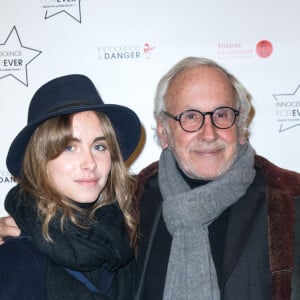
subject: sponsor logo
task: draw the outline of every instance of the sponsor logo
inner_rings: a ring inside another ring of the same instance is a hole
[[[239,42],[221,42],[217,44],[217,57],[220,58],[248,58],[253,57],[253,49],[245,46]]]
[[[0,170],[0,184],[16,183],[15,182],[14,177],[6,170]]]
[[[263,40],[259,42],[258,43],[256,46],[256,52],[258,56],[262,58],[266,58],[270,56],[271,55],[273,51],[273,47],[270,41],[266,40]]]
[[[276,99],[275,106],[275,112],[276,120],[279,124],[280,122],[279,133],[296,127],[300,125],[300,86],[299,84],[294,93],[288,94],[275,94],[272,96]]]
[[[262,40],[257,43],[255,47],[251,46],[246,46],[244,45],[240,42],[223,42],[217,43],[217,57],[220,58],[251,58],[255,55],[255,51],[259,57],[263,58],[267,58],[271,55],[273,51],[273,47],[271,42],[267,40]]]
[[[28,80],[27,67],[37,56],[41,54],[41,51],[31,48],[23,46],[20,39],[19,35],[15,26],[14,26],[4,43],[0,45],[0,79],[8,76],[12,76],[24,85],[28,86]]]
[[[111,61],[118,60],[131,60],[150,59],[151,56],[153,51],[156,47],[150,46],[150,44],[148,43],[143,43],[145,44],[141,46],[139,45],[134,45],[114,46],[110,46],[98,47],[98,58],[101,60]]]
[[[145,43],[144,45],[143,54],[146,59],[149,59],[153,50],[156,48],[154,47],[152,47],[148,44],[150,43]]]
[[[80,23],[81,23],[81,14],[80,1],[82,0],[41,0],[41,6],[44,11],[45,9],[45,19],[55,16],[59,14],[64,13],[66,14]]]

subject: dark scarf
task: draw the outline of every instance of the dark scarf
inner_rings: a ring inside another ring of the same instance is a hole
[[[87,219],[85,224],[91,223],[89,229],[80,228],[67,220],[62,232],[59,214],[49,223],[49,232],[54,242],[49,242],[43,239],[41,226],[35,206],[35,199],[27,193],[20,192],[20,187],[16,185],[8,194],[5,201],[5,208],[14,218],[19,227],[29,235],[36,247],[50,259],[57,267],[50,269],[53,270],[60,268],[62,272],[69,276],[63,268],[66,268],[82,272],[85,276],[97,286],[99,283],[98,276],[100,271],[102,273],[103,267],[109,271],[116,271],[130,262],[133,258],[133,252],[129,245],[125,232],[123,216],[117,204],[109,205],[103,207],[97,210],[95,214],[95,222],[90,223]],[[48,273],[47,279],[52,287],[57,285],[55,283],[58,279],[52,271],[51,275]],[[53,294],[53,291],[47,291]]]

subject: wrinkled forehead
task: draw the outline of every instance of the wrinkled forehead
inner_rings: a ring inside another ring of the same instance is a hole
[[[235,105],[235,92],[230,80],[227,75],[221,70],[212,66],[198,66],[182,70],[177,75],[173,77],[169,84],[165,97],[166,103],[166,108],[169,109],[178,107],[189,108],[197,108],[192,106],[198,103],[199,105],[205,102],[211,102],[212,105]]]

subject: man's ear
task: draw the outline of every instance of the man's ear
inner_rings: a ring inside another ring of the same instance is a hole
[[[239,139],[239,144],[242,145],[248,140],[246,138],[243,134]]]
[[[165,127],[162,122],[163,121],[157,121],[157,133],[162,149],[166,149],[169,146],[168,135],[166,131]]]
[[[243,128],[244,129],[239,129],[238,136],[238,140],[240,145],[242,145],[247,142],[248,139],[247,138],[248,131],[247,131]]]

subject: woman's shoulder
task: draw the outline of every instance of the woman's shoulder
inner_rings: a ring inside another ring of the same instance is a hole
[[[19,236],[21,237],[13,238],[7,238],[4,244],[0,246],[0,267],[2,271],[5,266],[10,269],[12,266],[16,269],[18,267],[22,268],[23,270],[27,268],[31,268],[31,269],[35,268],[41,271],[45,269],[46,265],[47,259],[44,254],[39,251],[28,237],[24,235]]]
[[[46,271],[47,259],[33,244],[30,239],[24,236],[17,238],[10,238],[6,240],[4,244],[0,246],[0,299],[43,299],[45,288],[44,284]]]

